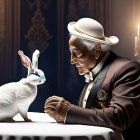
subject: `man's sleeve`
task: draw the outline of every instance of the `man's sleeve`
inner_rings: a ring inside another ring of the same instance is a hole
[[[120,130],[123,130],[130,126],[136,119],[137,118],[140,111],[139,107],[140,105],[140,65],[133,61],[130,61],[120,69],[119,74],[114,75],[114,87],[112,93],[112,98],[108,107],[103,109],[87,109],[79,107],[75,105],[71,105],[69,111],[68,111],[65,123],[80,124],[84,124],[91,125],[108,127],[113,128]]]

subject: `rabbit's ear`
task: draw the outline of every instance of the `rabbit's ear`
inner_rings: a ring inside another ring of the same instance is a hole
[[[32,68],[34,69],[38,69],[38,58],[40,54],[39,50],[35,50],[34,54],[33,52],[32,61]]]
[[[31,60],[26,56],[24,54],[20,49],[18,52],[18,53],[22,62],[23,65],[27,68],[31,68]]]

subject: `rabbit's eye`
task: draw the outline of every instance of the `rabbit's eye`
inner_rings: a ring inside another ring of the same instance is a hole
[[[31,73],[30,76],[32,74],[40,77],[41,76],[37,73]]]
[[[36,75],[40,77],[41,76],[37,73],[34,73],[34,75]]]

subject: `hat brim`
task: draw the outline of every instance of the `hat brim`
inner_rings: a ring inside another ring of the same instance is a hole
[[[111,36],[108,38],[109,37],[105,37],[105,41],[103,40],[98,39],[90,36],[86,34],[83,34],[75,30],[75,26],[76,22],[70,22],[68,25],[68,30],[70,33],[71,34],[81,39],[89,40],[92,41],[102,43],[102,44],[113,45],[117,44],[119,41],[119,39],[115,36]]]

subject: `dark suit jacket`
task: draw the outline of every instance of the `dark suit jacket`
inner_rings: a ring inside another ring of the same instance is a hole
[[[66,121],[65,123],[83,124],[108,127],[121,131],[124,131],[124,137],[128,136],[128,138],[130,138],[130,134],[133,135],[134,129],[135,128],[140,126],[140,66],[138,62],[126,59],[119,57],[117,57],[113,62],[110,67],[108,71],[101,87],[101,89],[102,89],[108,93],[107,100],[103,101],[98,101],[100,100],[96,97],[91,108],[92,109],[87,109],[73,105],[72,104],[67,114]],[[126,130],[130,131],[128,134]],[[132,130],[130,129],[133,128]],[[139,136],[140,138],[140,133]]]

